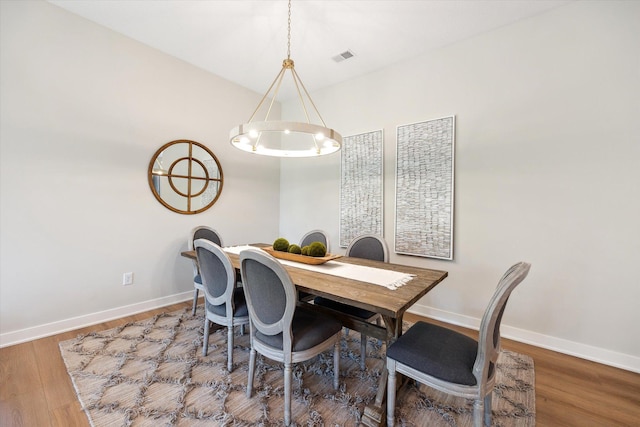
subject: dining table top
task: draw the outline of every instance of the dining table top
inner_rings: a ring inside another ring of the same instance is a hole
[[[326,274],[313,270],[293,266],[288,263],[285,267],[299,291],[331,299],[378,313],[386,317],[395,318],[401,318],[405,311],[447,277],[446,271],[383,262],[344,256],[330,262],[335,262],[353,264],[414,275],[413,279],[396,289],[392,289],[367,282]],[[239,255],[230,252],[226,252],[235,268],[240,268]],[[188,258],[196,259],[195,251],[185,251],[180,254]],[[251,244],[257,248],[271,245],[257,244]]]

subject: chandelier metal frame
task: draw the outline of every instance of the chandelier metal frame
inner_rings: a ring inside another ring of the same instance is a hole
[[[248,121],[233,128],[230,132],[230,142],[235,147],[249,153],[279,157],[314,157],[334,153],[340,150],[342,145],[342,136],[334,129],[327,127],[315,104],[295,69],[294,62],[291,58],[291,0],[288,1],[288,29],[287,58],[283,60],[282,68],[264,95]],[[307,122],[302,122],[275,120],[268,120],[287,71],[290,73]],[[303,134],[303,147],[299,146],[300,142],[296,141],[294,146],[279,138],[277,146],[266,145],[267,133],[273,132],[281,135],[298,134]],[[271,98],[264,121],[253,121],[268,98]],[[312,107],[321,124],[312,124],[307,103]]]

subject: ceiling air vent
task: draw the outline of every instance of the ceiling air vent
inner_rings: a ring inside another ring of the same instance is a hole
[[[338,63],[351,58],[355,56],[355,55],[351,50],[347,50],[331,58],[334,60],[334,61]]]

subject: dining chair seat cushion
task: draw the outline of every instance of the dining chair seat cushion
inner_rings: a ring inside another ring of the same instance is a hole
[[[342,330],[342,323],[332,317],[308,308],[297,306],[293,318],[291,327],[293,339],[292,344],[292,351],[297,352],[307,350],[325,341]],[[261,342],[271,347],[281,350],[283,349],[283,340],[282,333],[275,335],[267,335],[255,330],[255,337]]]
[[[200,274],[196,274],[198,275],[194,276],[194,285],[199,285],[204,289],[201,275]]]
[[[238,288],[234,290],[234,295],[233,295],[235,314],[234,312],[234,317],[243,317],[248,316],[248,309],[243,289],[242,288]],[[226,317],[226,304],[216,305],[210,304],[207,300],[206,305],[206,310],[222,317]]]
[[[395,360],[403,364],[434,377],[450,382],[466,385],[476,385],[477,381],[472,372],[477,355],[478,343],[470,337],[446,328],[420,321],[416,323],[387,349],[387,357]]]
[[[369,319],[376,315],[377,313],[364,309],[346,304],[341,303],[333,300],[322,297],[316,297],[314,300],[314,304],[336,310],[349,315],[365,320]]]

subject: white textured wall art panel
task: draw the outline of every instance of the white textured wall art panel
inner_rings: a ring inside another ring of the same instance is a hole
[[[406,254],[453,260],[453,209],[454,177],[454,148],[455,116],[398,126],[397,131],[395,253]]]
[[[341,181],[340,204],[340,247],[346,247],[354,237],[364,234],[375,234],[383,237],[383,162],[384,158],[383,145],[383,130],[370,132],[351,136],[344,137],[341,153]]]

